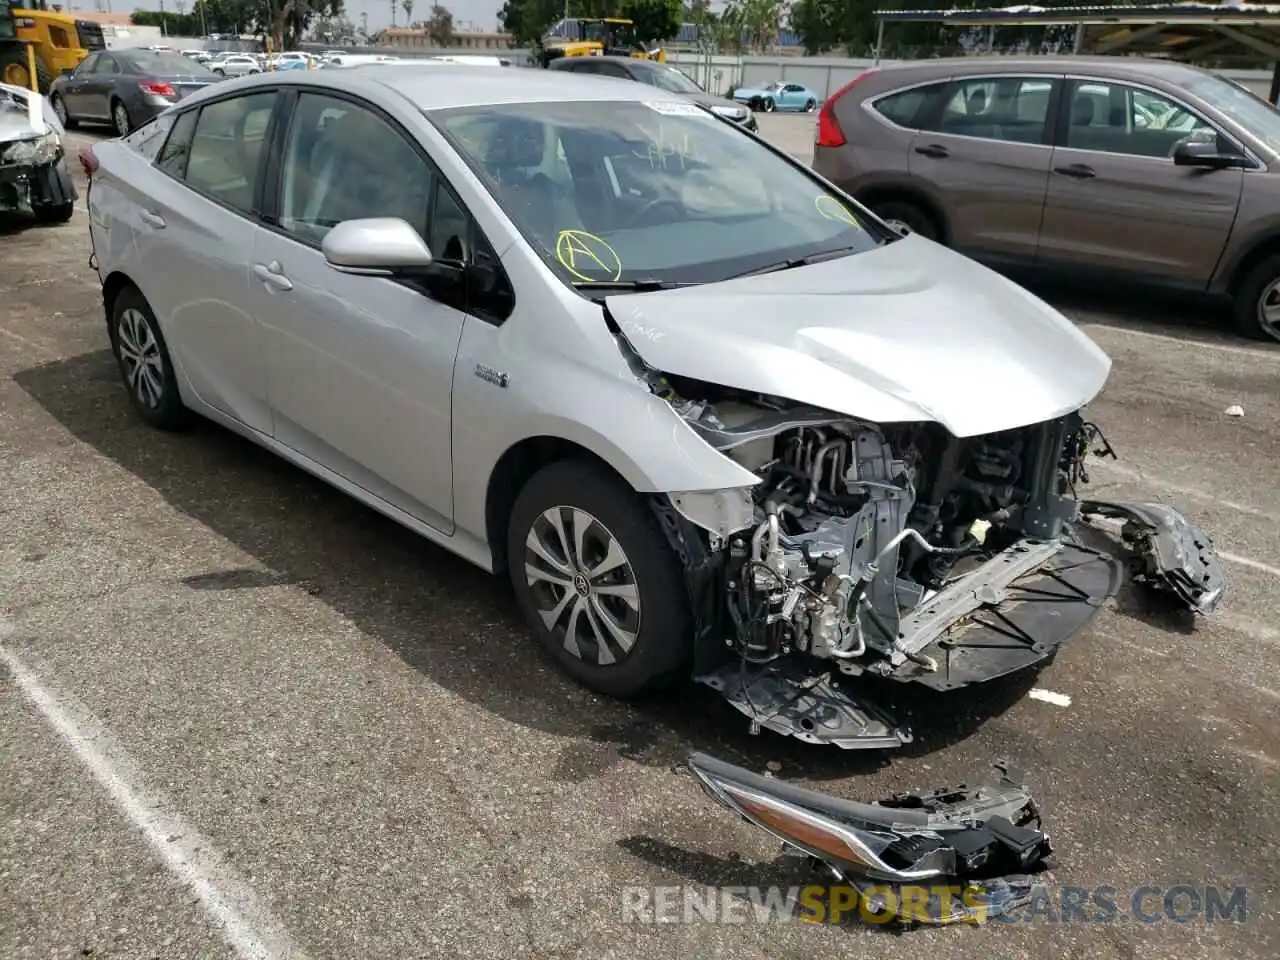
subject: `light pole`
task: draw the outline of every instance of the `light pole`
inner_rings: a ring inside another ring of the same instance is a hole
[[[397,5],[396,0],[390,0],[391,16],[391,27],[395,29],[396,23],[396,7]]]

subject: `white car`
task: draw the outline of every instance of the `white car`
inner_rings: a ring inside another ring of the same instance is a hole
[[[232,77],[239,77],[263,72],[263,68],[257,59],[247,54],[232,54],[209,62],[206,66],[219,76]]]

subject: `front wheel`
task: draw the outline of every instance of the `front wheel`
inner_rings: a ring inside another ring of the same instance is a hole
[[[218,68],[214,68],[213,73],[218,76],[224,78],[226,77],[225,70]]]
[[[678,562],[653,515],[637,494],[604,468],[582,459],[554,463],[533,476],[516,499],[508,532],[507,554],[512,584],[520,606],[543,646],[564,671],[594,692],[621,697],[636,696],[677,679],[692,657],[692,626],[683,577]]]
[[[1251,269],[1238,286],[1234,295],[1235,327],[1240,334],[1256,339],[1280,341],[1280,254],[1274,254],[1265,258]]]
[[[886,224],[901,233],[914,233],[931,240],[938,241],[940,234],[936,224],[928,213],[913,203],[901,200],[887,200],[868,204],[869,208]]]
[[[804,112],[811,113],[815,110],[817,105],[815,99],[811,98],[806,101],[804,108]]]
[[[774,111],[776,106],[775,101],[771,98],[765,98],[762,103],[762,108],[763,112],[770,113]]]
[[[69,130],[75,129],[78,125],[68,112],[65,102],[61,96],[55,94],[51,99],[51,104],[58,118],[64,129]]]

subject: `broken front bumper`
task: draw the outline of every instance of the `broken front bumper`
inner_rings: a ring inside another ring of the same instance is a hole
[[[1051,658],[1063,644],[1086,627],[1119,588],[1126,563],[1134,581],[1207,616],[1214,610],[1225,590],[1224,574],[1210,538],[1173,509],[1158,503],[1127,503],[1092,500],[1080,502],[1081,514],[1124,519],[1117,556],[1065,540],[1024,540],[994,555],[909,610],[884,635],[891,644],[888,655],[853,666],[844,662],[842,672],[924,686],[942,692],[990,681],[1035,667]],[[830,662],[789,655],[761,665],[731,659],[697,676],[696,680],[716,690],[751,720],[753,732],[765,729],[807,742],[851,749],[892,749],[913,741],[911,731],[871,698],[866,687],[857,688]]]
[[[62,155],[52,162],[40,165],[20,164],[0,162],[0,213],[23,212],[42,206],[55,207],[74,202],[78,195]]]

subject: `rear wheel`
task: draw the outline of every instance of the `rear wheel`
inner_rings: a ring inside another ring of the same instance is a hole
[[[136,288],[127,288],[117,296],[112,306],[110,341],[133,406],[146,423],[160,429],[174,429],[185,423],[186,413],[180,397],[168,348],[154,314],[146,300]]]
[[[938,241],[940,237],[940,232],[931,215],[919,206],[909,201],[901,200],[886,200],[868,203],[869,208],[888,225],[901,232],[917,234],[931,240]]]
[[[113,125],[118,137],[126,137],[133,129],[130,116],[127,108],[123,102],[115,99],[112,103],[111,112]]]
[[[681,569],[653,515],[632,489],[602,467],[584,460],[569,460],[550,465],[531,478],[517,498],[508,531],[508,563],[516,597],[531,626],[549,654],[566,673],[597,693],[623,697],[637,695],[677,679],[691,656],[692,627]]]
[[[1254,266],[1239,284],[1234,295],[1235,327],[1240,334],[1256,339],[1280,341],[1280,254],[1271,254]]]
[[[767,97],[762,102],[761,108],[763,112],[770,113],[774,111],[776,104],[772,97]]]
[[[806,101],[804,109],[805,113],[812,113],[816,108],[816,99],[811,98]]]

